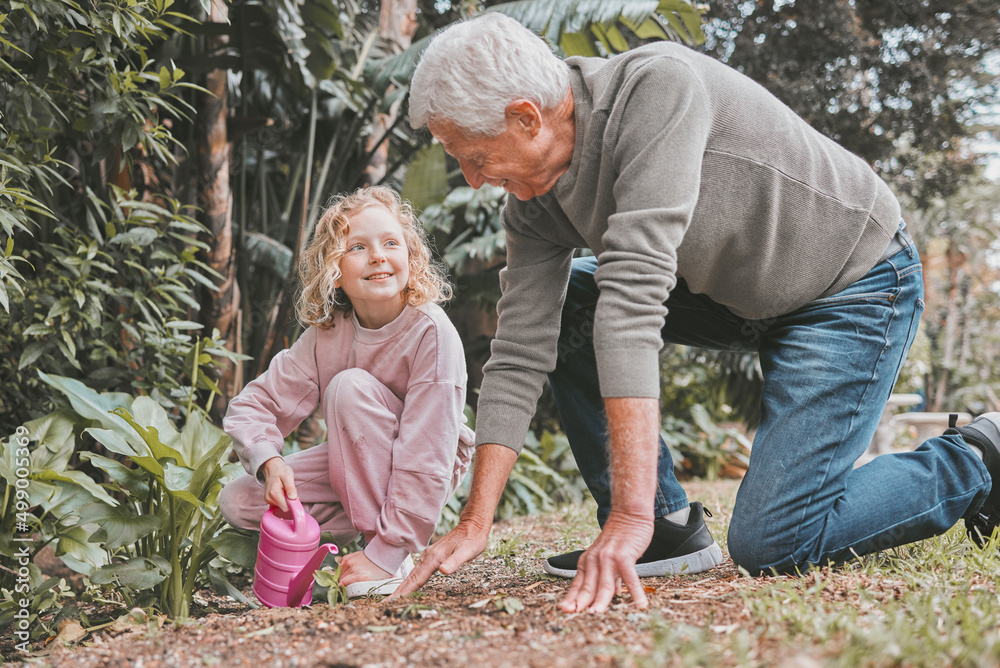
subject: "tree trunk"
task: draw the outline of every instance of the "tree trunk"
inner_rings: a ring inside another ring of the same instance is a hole
[[[416,16],[417,0],[383,0],[380,12],[379,36],[384,40],[392,53],[399,53],[410,46],[417,26]],[[365,182],[370,185],[380,182],[386,175],[388,156],[388,142],[383,139],[396,120],[401,100],[397,100],[387,114],[376,114],[371,132],[366,143],[366,150],[371,151],[377,146],[378,148],[372,156],[365,172]]]
[[[199,178],[203,222],[209,230],[207,264],[223,277],[217,284],[218,291],[206,291],[202,300],[202,319],[207,336],[216,328],[227,348],[235,352],[241,352],[240,328],[239,289],[235,275],[232,221],[232,195],[230,187],[230,146],[227,136],[227,122],[228,110],[226,89],[228,70],[216,69],[206,74],[204,86],[209,92],[199,96],[197,135]],[[242,389],[241,365],[224,361],[218,384],[223,393],[212,408],[213,417],[220,417],[229,399]],[[224,0],[213,0],[207,23],[228,24],[228,6]],[[208,56],[227,47],[228,35],[218,35],[205,37],[205,52]]]

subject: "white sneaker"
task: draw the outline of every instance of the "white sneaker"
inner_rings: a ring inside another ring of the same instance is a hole
[[[357,582],[345,587],[348,598],[356,598],[370,596],[386,596],[391,595],[414,568],[412,557],[408,555],[400,567],[391,578],[379,580]]]

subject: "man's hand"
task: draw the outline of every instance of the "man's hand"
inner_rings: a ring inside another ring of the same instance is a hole
[[[340,560],[341,570],[338,584],[345,586],[359,582],[377,581],[391,578],[392,574],[375,565],[362,551],[345,554]]]
[[[567,595],[558,607],[566,612],[604,612],[623,581],[631,594],[634,604],[640,608],[648,608],[648,600],[635,570],[635,563],[649,544],[653,534],[653,513],[657,466],[659,425],[658,399],[652,398],[637,398],[620,397],[605,399],[608,422],[612,479],[612,509],[600,535],[591,547],[581,555],[576,576]]]
[[[582,554],[578,563],[576,576],[566,596],[558,607],[565,612],[571,613],[586,611],[594,613],[605,612],[623,581],[631,594],[633,602],[640,609],[648,608],[648,600],[635,569],[635,564],[650,542],[653,532],[652,518],[647,516],[636,517],[616,513],[613,509],[601,533],[591,547]]]
[[[491,524],[479,527],[474,521],[464,519],[459,521],[455,528],[438,541],[425,550],[419,562],[390,598],[397,598],[408,595],[423,586],[434,573],[451,574],[463,564],[473,559],[486,549]]]
[[[265,478],[265,500],[270,504],[276,506],[287,512],[289,508],[285,499],[297,499],[297,492],[294,482],[294,475],[292,470],[281,457],[273,457],[265,462],[262,466]]]
[[[497,444],[482,444],[476,448],[470,496],[456,527],[440,540],[425,550],[418,564],[390,598],[395,599],[409,594],[419,589],[436,571],[450,575],[461,565],[481,554],[486,547],[494,513],[518,454],[513,449]]]

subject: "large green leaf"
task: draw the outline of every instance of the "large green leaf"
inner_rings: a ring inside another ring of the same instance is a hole
[[[166,446],[170,451],[157,452],[153,443],[146,441],[151,448],[154,456],[158,459],[164,456],[177,458],[178,463],[189,465],[192,460],[185,460],[176,449],[180,440],[180,435],[164,409],[161,405],[148,396],[139,396],[132,403],[130,412],[136,424],[142,425],[149,429],[155,429],[157,437],[155,444]]]
[[[283,280],[287,280],[291,273],[291,266],[293,253],[285,244],[264,234],[256,232],[251,232],[246,235],[246,247],[249,263],[256,268],[264,268],[273,272]]]
[[[226,472],[223,468],[225,454],[229,451],[231,444],[231,438],[223,434],[218,440],[213,448],[206,453],[197,464],[188,489],[194,495],[200,499],[205,499],[206,492],[213,483],[220,482]]]
[[[191,482],[195,473],[193,469],[168,461],[163,465],[164,475],[164,484],[169,491],[178,493],[186,492],[195,500],[194,502],[197,506],[197,497],[190,493]]]
[[[175,447],[180,451],[188,465],[198,468],[206,461],[218,461],[216,455],[212,454],[221,438],[225,437],[223,430],[214,425],[201,411],[193,412],[189,416],[180,434],[180,438]]]
[[[89,541],[91,533],[86,526],[77,526],[60,532],[55,548],[56,555],[60,557],[65,564],[73,570],[81,573],[88,574],[94,569],[107,563],[107,554],[101,547]]]
[[[149,452],[155,460],[161,464],[171,460],[180,464],[186,464],[182,454],[162,440],[158,429],[164,428],[164,436],[170,441],[175,441],[179,438],[176,430],[169,423],[165,426],[154,419],[159,426],[145,426],[135,419],[129,411],[123,408],[117,408],[113,412],[126,421],[139,436],[145,444]],[[150,403],[156,404],[147,397],[138,397],[135,403],[143,409],[143,418],[151,417],[153,413],[150,407]],[[148,400],[143,403],[142,399]]]
[[[92,427],[84,430],[107,449],[114,453],[128,457],[133,457],[139,455],[143,450],[137,449],[133,444],[126,440],[120,430],[114,429],[115,430]]]
[[[140,539],[161,528],[164,522],[156,516],[137,514],[133,508],[125,504],[113,508],[101,503],[92,503],[78,509],[81,524],[96,524],[101,528],[90,537],[90,542],[103,544],[105,549],[112,550],[133,545]]]
[[[260,534],[256,532],[247,532],[231,528],[222,531],[209,542],[210,546],[215,549],[218,554],[232,562],[247,569],[254,568],[256,561]]]
[[[42,470],[49,469],[60,471],[65,469],[73,453],[75,445],[74,429],[78,416],[72,411],[65,409],[59,409],[41,418],[25,423],[29,438],[36,441],[37,445],[31,454],[32,470]]]
[[[90,462],[95,466],[103,470],[108,474],[109,478],[128,491],[134,500],[144,503],[148,498],[150,491],[150,486],[140,470],[132,469],[117,461],[92,453],[84,452],[80,454],[81,460]]]
[[[70,402],[73,409],[83,418],[99,422],[104,428],[126,430],[126,424],[119,418],[110,413],[116,409],[128,407],[131,402],[131,397],[124,393],[98,393],[79,381],[74,379],[52,375],[39,371],[39,376],[42,381],[63,393]]]
[[[71,483],[81,488],[91,495],[94,499],[104,502],[111,506],[118,506],[118,501],[109,496],[103,487],[81,471],[66,471],[60,472],[49,470],[31,474],[31,479],[45,482],[59,481]]]
[[[149,589],[159,584],[172,572],[169,562],[158,554],[151,557],[139,557],[132,559],[125,563],[108,565],[94,571],[90,577],[92,584],[106,585],[116,583],[134,590],[140,590]]]

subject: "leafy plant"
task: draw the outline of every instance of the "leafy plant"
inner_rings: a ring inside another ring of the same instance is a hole
[[[740,430],[718,426],[703,406],[696,404],[690,410],[691,421],[665,415],[661,423],[661,435],[669,449],[678,475],[713,480],[719,478],[724,466],[732,463],[745,469],[749,461],[750,442]]]
[[[42,375],[44,381],[66,395],[81,424],[91,425],[83,430],[117,458],[91,452],[80,452],[79,457],[105,473],[109,481],[101,486],[113,491],[121,501],[103,499],[73,510],[79,527],[94,527],[88,543],[96,543],[106,552],[109,563],[90,572],[91,583],[116,586],[129,608],[139,603],[155,602],[173,619],[187,618],[198,574],[218,553],[214,542],[224,521],[216,502],[223,485],[241,471],[239,464],[225,463],[230,440],[198,410],[189,411],[183,428],[178,432],[163,407],[148,397],[137,397],[126,406],[127,397],[101,395],[74,379]],[[231,586],[225,591],[239,600],[245,599]]]
[[[0,348],[0,434],[54,409],[54,391],[38,381],[37,370],[85,378],[97,389],[149,393],[168,406],[185,403],[186,387],[203,385],[184,380],[185,359],[198,340],[189,334],[198,327],[191,319],[200,306],[192,297],[198,284],[211,288],[214,275],[196,256],[207,246],[201,237],[207,231],[190,217],[192,211],[164,186],[182,150],[168,128],[192,110],[182,98],[196,89],[170,59],[157,56],[187,17],[171,0],[131,0],[125,3],[81,3],[74,0],[15,2],[0,17],[0,68],[5,74],[0,116]]]
[[[331,607],[348,603],[349,599],[345,586],[341,585],[339,581],[342,567],[339,563],[337,567],[334,571],[327,567],[316,571],[315,576],[315,582],[322,587],[328,588],[327,593],[327,599],[328,603]]]
[[[509,478],[495,514],[495,519],[504,519],[519,515],[528,515],[552,510],[559,504],[580,502],[587,492],[566,437],[545,431],[539,440],[530,431]],[[457,524],[461,509],[468,498],[472,476],[471,471],[444,508],[437,527],[438,531],[448,531]]]

